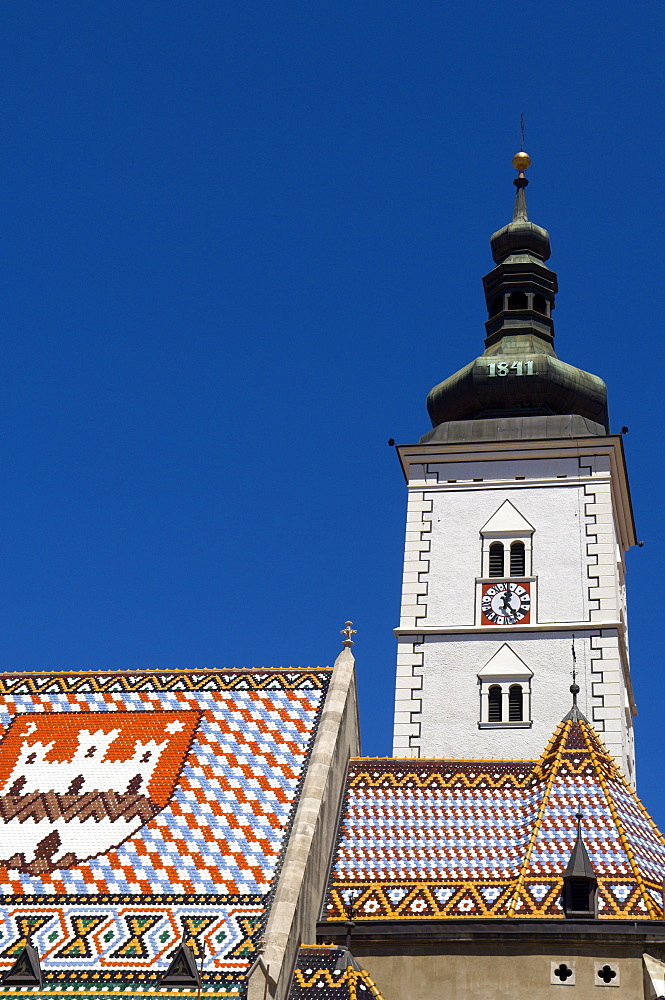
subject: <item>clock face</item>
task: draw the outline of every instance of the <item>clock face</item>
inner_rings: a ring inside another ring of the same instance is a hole
[[[496,624],[505,625],[528,624],[530,620],[530,582],[521,583],[509,581],[503,581],[492,584],[483,584],[481,602],[482,624]]]

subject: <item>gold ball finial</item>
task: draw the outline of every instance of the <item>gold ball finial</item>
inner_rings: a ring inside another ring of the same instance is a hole
[[[524,151],[520,151],[513,157],[512,162],[513,167],[518,171],[521,172],[525,171],[531,164],[531,160],[528,154]]]

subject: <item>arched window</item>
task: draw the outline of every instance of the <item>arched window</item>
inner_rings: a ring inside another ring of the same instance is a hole
[[[504,304],[503,299],[503,295],[496,295],[492,301],[490,307],[490,316],[494,316],[503,311]]]
[[[513,541],[510,547],[510,575],[513,577],[517,576],[520,577],[525,575],[525,544],[521,541]]]
[[[534,310],[542,314],[547,315],[547,306],[545,298],[539,294],[535,294],[533,300],[533,306]]]
[[[496,541],[491,543],[489,550],[489,577],[503,577],[504,573],[504,547],[502,542]]]
[[[523,721],[523,691],[522,686],[518,684],[513,684],[509,690],[509,722],[519,722]]]
[[[522,728],[531,725],[531,680],[534,673],[508,643],[502,643],[478,672],[480,692],[480,716],[478,724],[479,728]]]
[[[517,291],[510,294],[508,300],[508,310],[524,309],[527,308],[528,302],[527,295],[521,291]]]
[[[493,685],[489,687],[488,698],[488,722],[502,722],[502,691],[500,685]]]

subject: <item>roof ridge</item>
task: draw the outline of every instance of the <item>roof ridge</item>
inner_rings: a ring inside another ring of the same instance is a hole
[[[534,764],[538,763],[539,758],[482,758],[478,757],[466,758],[445,758],[431,757],[423,758],[401,757],[394,757],[390,756],[378,757],[353,756],[349,758],[349,762],[372,761],[391,761],[408,763],[412,763],[415,768],[424,763],[428,763],[432,762],[449,764],[453,765],[458,764],[475,763],[492,765],[497,764]]]
[[[637,883],[648,913],[652,919],[660,919],[661,915],[655,911],[653,901],[646,888],[642,874],[633,853],[632,847],[624,829],[620,816],[606,783],[606,778],[601,767],[598,766],[595,753],[589,738],[590,734],[587,729],[591,730],[602,750],[609,756],[609,752],[595,732],[587,722],[585,726],[580,726],[583,738],[586,744],[598,782],[601,788],[619,837],[620,842],[627,857],[634,877]],[[615,773],[621,774],[613,760]],[[630,790],[634,799],[639,800],[636,794]]]
[[[596,766],[600,758],[614,777],[620,772],[614,759],[593,726],[577,709],[573,708],[558,725],[551,738],[536,764],[534,770],[534,778],[542,780],[551,769],[558,767],[561,753],[587,752]],[[576,749],[566,745],[570,736],[573,725],[577,726],[584,740],[584,750]]]
[[[335,944],[326,943],[316,944],[309,944],[301,941],[300,945],[300,949],[310,949],[317,950],[321,949],[328,950],[338,950],[339,946]]]
[[[315,666],[267,666],[203,667],[147,668],[113,667],[108,669],[100,668],[79,668],[51,670],[47,669],[34,670],[32,669],[0,670],[0,678],[11,677],[59,677],[108,675],[145,675],[178,674],[186,675],[243,672],[272,672],[279,671],[290,672],[332,670],[332,666],[328,665]]]
[[[549,770],[550,772],[558,760],[559,755],[563,750],[572,725],[572,719],[566,718],[558,724],[548,743],[538,759],[534,768],[534,779],[544,779]],[[547,762],[551,756],[553,758],[548,764]]]
[[[293,980],[303,992],[325,983],[329,988],[336,989],[347,987],[349,1000],[358,1000],[358,982],[362,990],[368,992],[377,1000],[384,1000],[383,995],[372,978],[366,970],[355,968],[350,964],[336,975],[328,968],[308,969],[309,975],[301,969],[299,964],[300,954],[293,975]],[[301,945],[301,950],[307,948],[318,948],[322,946]],[[332,950],[342,950],[337,946],[332,946]]]
[[[367,971],[363,969],[359,972],[349,967],[350,1000],[356,1000],[357,996],[357,990],[356,988],[358,979],[365,984],[365,988],[378,1000],[384,1000],[381,992]]]
[[[584,726],[580,725],[580,730],[586,743],[587,749],[595,764],[599,755],[608,765],[613,777],[622,776],[622,773],[612,755],[599,734],[588,720],[584,719]]]
[[[508,917],[515,917],[517,905],[521,895],[529,865],[540,831],[552,788],[558,768],[552,765],[558,761],[563,750],[562,739],[564,732],[567,736],[572,725],[572,719],[560,723],[541,758],[541,760],[547,755],[549,747],[555,747],[558,737],[560,745],[556,753],[555,760],[550,767],[542,797],[539,806],[537,816],[530,834],[527,848],[520,866],[519,874],[515,882],[508,908]],[[533,772],[536,778],[540,764],[540,760]]]

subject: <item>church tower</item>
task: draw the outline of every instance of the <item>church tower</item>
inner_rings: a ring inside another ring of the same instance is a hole
[[[635,779],[633,718],[636,714],[629,667],[623,555],[636,541],[621,435],[610,435],[606,386],[601,379],[560,360],[555,352],[553,318],[558,279],[546,264],[551,252],[548,232],[528,219],[526,196],[528,157],[523,151],[512,160],[518,172],[513,220],[490,238],[495,266],[483,280],[488,315],[484,353],[431,390],[426,402],[433,427],[418,443],[397,448],[409,490],[398,655],[393,754],[400,757],[535,758],[567,710],[572,667],[580,688],[579,703],[631,784]]]

